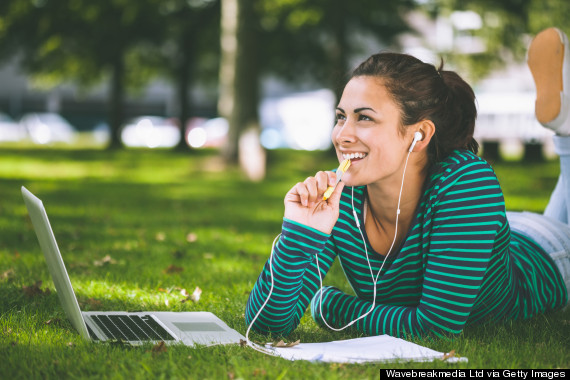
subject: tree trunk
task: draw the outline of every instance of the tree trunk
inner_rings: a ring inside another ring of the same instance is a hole
[[[224,149],[223,155],[226,162],[233,164],[238,162],[240,135],[249,128],[259,129],[259,124],[257,110],[259,98],[259,78],[256,49],[256,33],[255,26],[257,22],[253,7],[253,0],[222,0],[221,17],[221,52],[220,75],[220,92],[218,106],[219,114],[229,120],[230,128],[227,145]]]
[[[347,78],[349,67],[348,69],[349,46],[347,40],[347,30],[346,19],[344,10],[347,3],[343,0],[335,0],[330,11],[333,12],[333,16],[335,20],[333,33],[334,39],[333,49],[330,53],[332,72],[331,78],[334,82],[330,83],[330,87],[335,93],[337,102],[339,101]]]
[[[543,145],[539,143],[525,143],[524,146],[524,153],[523,160],[529,162],[543,162],[544,160],[543,149]]]
[[[492,163],[502,160],[501,159],[499,142],[495,141],[483,141],[482,146],[483,150],[482,155],[484,159]]]
[[[116,58],[113,64],[111,78],[111,82],[109,106],[109,123],[111,131],[111,137],[108,149],[115,149],[122,148],[121,137],[121,127],[124,117],[124,63],[122,54],[119,54]]]
[[[181,38],[180,46],[181,52],[179,58],[177,73],[178,73],[177,84],[178,111],[178,115],[181,131],[181,139],[177,147],[178,150],[185,151],[191,150],[186,141],[186,136],[185,132],[186,128],[186,124],[190,116],[191,109],[189,93],[191,85],[191,75],[193,63],[194,47],[193,39],[196,37],[185,35]]]

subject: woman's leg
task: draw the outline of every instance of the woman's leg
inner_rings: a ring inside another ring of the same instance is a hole
[[[553,138],[555,149],[560,158],[560,174],[557,184],[543,215],[531,213],[507,213],[511,229],[531,238],[548,253],[561,273],[568,291],[568,296],[570,301],[570,49],[567,36],[561,31],[555,28],[549,28],[538,34],[533,40],[528,51],[527,61],[536,85],[537,95],[535,106],[535,114],[538,121],[545,127],[555,131]]]
[[[568,224],[570,220],[570,197],[570,137],[564,136],[559,136],[555,135],[553,138],[556,153],[559,155],[560,163],[560,174],[555,188],[551,196],[548,204],[544,212],[544,215],[562,222]]]
[[[560,158],[560,175],[556,186],[544,214],[552,218],[568,224],[570,220],[570,50],[567,36],[557,28],[549,28],[538,34],[533,40],[528,51],[527,61],[536,85],[537,95],[535,106],[536,119],[544,126],[555,132],[554,140],[555,150]]]
[[[560,273],[566,286],[568,297],[568,302],[570,302],[570,226],[557,220],[548,217],[544,215],[528,212],[507,212],[507,216],[511,230],[519,233],[531,239],[538,245],[551,257]]]

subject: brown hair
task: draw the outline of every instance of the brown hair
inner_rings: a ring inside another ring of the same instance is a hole
[[[431,120],[435,126],[435,132],[428,146],[428,155],[431,163],[439,162],[456,149],[465,149],[477,154],[479,146],[473,136],[477,113],[474,93],[471,87],[456,73],[452,71],[443,71],[443,60],[439,68],[423,62],[416,58],[406,54],[384,52],[373,55],[361,64],[353,71],[351,78],[361,76],[370,76],[379,78],[401,110],[401,127],[409,126],[422,120]]]

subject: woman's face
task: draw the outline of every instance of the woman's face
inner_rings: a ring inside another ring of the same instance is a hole
[[[406,156],[413,138],[413,132],[410,127],[404,137],[399,131],[400,119],[400,110],[390,96],[387,90],[380,79],[368,76],[359,76],[351,79],[345,88],[336,111],[336,124],[332,133],[332,141],[335,147],[339,162],[347,158],[351,158],[351,165],[348,171],[343,175],[343,181],[349,186],[359,186],[388,181],[400,181]]]

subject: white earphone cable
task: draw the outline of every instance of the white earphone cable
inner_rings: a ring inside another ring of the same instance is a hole
[[[316,264],[320,282],[319,297],[319,310],[321,318],[327,327],[334,331],[341,331],[352,325],[372,312],[376,306],[377,284],[378,279],[387,259],[391,252],[395,244],[397,237],[401,199],[403,191],[404,181],[409,157],[412,150],[410,149],[406,157],[398,199],[394,237],[390,247],[384,258],[376,276],[374,276],[370,262],[367,247],[356,212],[354,208],[354,187],[352,187],[352,197],[351,201],[354,217],[363,242],[363,244],[368,265],[370,270],[373,288],[373,300],[370,309],[364,314],[348,323],[343,327],[339,328],[335,328],[329,325],[324,316],[322,310],[323,297],[322,292],[323,285],[318,260],[318,255],[316,255]]]
[[[352,187],[352,193],[351,202],[353,213],[357,227],[360,233],[364,246],[366,258],[370,271],[373,287],[373,300],[370,309],[364,314],[353,320],[341,328],[335,328],[329,325],[325,318],[322,311],[323,295],[322,293],[323,285],[322,277],[318,261],[318,254],[315,254],[315,261],[320,284],[319,293],[319,311],[322,319],[326,326],[334,331],[341,331],[352,325],[372,312],[376,306],[377,284],[378,279],[387,259],[391,252],[395,244],[397,238],[398,226],[400,211],[400,207],[404,184],[406,170],[409,158],[417,139],[415,137],[406,157],[397,204],[397,208],[394,237],[390,247],[384,258],[376,276],[374,276],[373,270],[370,261],[367,246],[354,205],[354,187]],[[268,302],[273,291],[274,285],[273,270],[272,263],[275,246],[281,234],[278,234],[273,241],[269,262],[269,268],[271,279],[271,284],[269,292],[265,301],[261,306],[249,325],[246,334],[246,344],[257,351],[275,356],[275,352],[272,349],[258,345],[250,341],[249,336],[250,331],[254,323]]]
[[[249,338],[249,334],[252,327],[254,323],[259,316],[261,312],[268,302],[273,291],[274,285],[274,280],[272,263],[274,250],[277,241],[281,235],[281,233],[274,238],[272,245],[270,257],[268,262],[271,279],[271,284],[269,292],[265,301],[261,306],[249,325],[245,335],[246,339],[246,344],[250,347],[260,352],[273,355],[275,353],[270,348],[264,347],[252,342]]]

